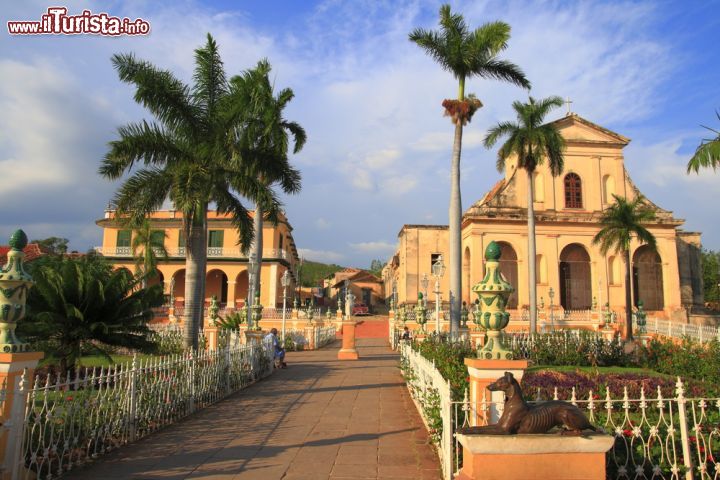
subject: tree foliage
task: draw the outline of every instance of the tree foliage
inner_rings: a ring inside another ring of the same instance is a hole
[[[115,54],[111,60],[121,80],[135,87],[135,100],[150,112],[155,120],[134,122],[119,128],[119,139],[110,142],[110,148],[100,166],[99,173],[110,180],[117,180],[129,174],[117,191],[112,201],[119,215],[128,217],[136,223],[158,209],[169,199],[182,214],[186,252],[186,304],[184,325],[187,347],[197,348],[198,331],[203,315],[205,269],[207,261],[207,213],[209,205],[214,205],[219,214],[229,214],[232,226],[238,230],[240,246],[246,251],[253,239],[253,224],[244,199],[266,206],[274,222],[273,212],[280,211],[280,201],[270,188],[257,179],[258,165],[274,154],[249,140],[245,133],[249,125],[245,115],[250,108],[247,94],[234,82],[228,82],[218,46],[209,33],[205,45],[195,50],[195,64],[192,86],[186,85],[170,72],[138,59],[132,54]]]
[[[697,148],[692,158],[688,161],[687,170],[688,174],[692,172],[699,173],[700,168],[711,168],[715,171],[720,165],[720,131],[705,126],[705,128],[714,134],[715,138],[703,139]],[[720,121],[720,110],[715,114]]]
[[[48,252],[52,254],[59,255],[67,253],[68,249],[69,240],[66,238],[52,236],[44,239],[36,239],[31,241],[30,243],[34,243],[39,245],[43,250]]]
[[[369,271],[376,276],[380,276],[384,267],[385,263],[382,260],[378,259],[373,259],[370,264],[370,266]]]
[[[704,249],[703,248],[701,255],[703,272],[704,294],[705,302],[720,306],[720,252]]]
[[[645,204],[643,196],[637,196],[634,200],[630,201],[623,197],[617,195],[613,195],[615,202],[603,212],[600,222],[602,229],[593,237],[593,244],[600,246],[600,251],[604,255],[612,251],[623,255],[625,266],[625,288],[626,340],[632,340],[632,306],[631,302],[632,282],[630,258],[631,241],[635,237],[639,243],[648,245],[652,250],[656,250],[656,240],[654,236],[644,225],[655,220],[655,212],[652,208]]]
[[[161,288],[157,285],[146,289],[139,289],[142,277],[133,275],[126,269],[113,270],[101,259],[90,257],[77,258],[47,257],[33,263],[31,273],[35,283],[28,296],[29,317],[19,323],[18,332],[21,338],[32,343],[41,343],[43,350],[51,357],[56,358],[62,371],[72,368],[80,356],[86,353],[100,354],[108,358],[111,347],[124,347],[145,351],[151,351],[155,346],[148,338],[149,331],[147,324],[152,318],[152,308],[161,305],[163,300]]]

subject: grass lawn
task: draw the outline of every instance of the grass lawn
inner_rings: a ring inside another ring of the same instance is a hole
[[[113,365],[122,363],[123,364],[128,363],[132,361],[132,355],[111,355],[112,361],[109,361],[106,357],[99,355],[82,356],[78,363],[79,367],[107,367]],[[47,365],[58,364],[57,359],[50,357],[46,357],[41,361],[40,365],[43,366]],[[157,358],[157,356],[144,354],[138,354],[137,357],[138,361],[150,358]]]

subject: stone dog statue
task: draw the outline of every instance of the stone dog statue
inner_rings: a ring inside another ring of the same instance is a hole
[[[514,434],[536,434],[545,433],[555,427],[561,427],[565,430],[561,434],[581,435],[583,430],[597,431],[595,427],[591,425],[584,413],[577,407],[567,402],[561,401],[549,401],[533,406],[529,405],[524,401],[519,383],[510,372],[505,372],[505,374],[486,388],[492,391],[503,391],[505,395],[504,410],[497,424],[474,427],[469,427],[459,430],[464,434],[507,435]]]

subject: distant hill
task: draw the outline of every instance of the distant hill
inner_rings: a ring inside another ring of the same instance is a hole
[[[302,266],[300,273],[301,286],[306,287],[313,287],[321,285],[321,280],[329,275],[346,268],[342,266],[334,264],[327,264],[305,260]]]

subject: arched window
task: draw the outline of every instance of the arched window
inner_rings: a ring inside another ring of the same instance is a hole
[[[569,173],[564,177],[565,197],[565,208],[579,209],[583,208],[582,199],[582,190],[580,177],[574,173]]]
[[[613,196],[615,193],[615,183],[613,177],[609,175],[605,175],[602,182],[603,186],[603,201],[606,205],[614,202]]]

